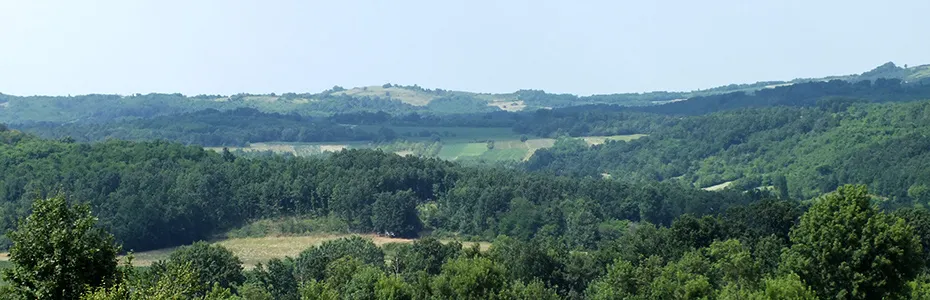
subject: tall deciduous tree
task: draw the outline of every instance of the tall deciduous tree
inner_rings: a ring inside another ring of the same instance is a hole
[[[386,234],[390,236],[407,237],[415,236],[422,226],[418,217],[416,208],[417,202],[411,189],[406,191],[381,193],[374,195],[375,200],[372,207],[372,224],[376,232]]]
[[[881,299],[904,291],[906,283],[915,277],[921,265],[922,256],[920,243],[912,228],[901,219],[879,211],[870,204],[870,196],[864,186],[844,186],[820,199],[802,218],[799,226],[789,234],[793,244],[785,256],[784,267],[797,274],[823,298],[852,299]]]
[[[69,205],[64,195],[60,194],[48,199],[38,199],[33,203],[31,215],[20,221],[18,229],[7,234],[13,243],[9,254],[13,267],[4,271],[3,276],[14,288],[17,293],[27,299],[78,299],[87,288],[100,287],[113,283],[117,278],[117,255],[119,248],[114,242],[113,236],[96,226],[96,220],[87,205]]]

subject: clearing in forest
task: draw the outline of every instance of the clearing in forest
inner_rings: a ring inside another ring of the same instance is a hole
[[[304,236],[276,236],[241,238],[235,238],[217,241],[212,243],[224,246],[236,255],[243,263],[243,267],[250,268],[259,263],[266,263],[273,258],[296,257],[303,251],[308,248],[319,245],[325,242],[357,235],[370,240],[379,247],[392,243],[412,243],[415,239],[392,238],[368,234],[316,234]],[[169,248],[156,250],[134,253],[133,266],[148,266],[157,261],[166,259],[177,248]],[[484,242],[479,242],[479,248],[486,251],[491,244]],[[462,242],[464,248],[472,246],[476,242]],[[441,242],[450,242],[448,239]]]
[[[733,181],[729,181],[723,183],[708,187],[703,188],[703,190],[710,191],[719,191],[725,189],[731,185],[732,183],[733,185]]]

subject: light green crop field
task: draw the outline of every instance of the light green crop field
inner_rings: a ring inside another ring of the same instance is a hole
[[[465,157],[477,157],[488,151],[486,143],[460,143],[456,144],[444,144],[438,155],[439,158],[449,160],[454,160]]]
[[[487,161],[517,161],[522,160],[526,157],[528,149],[513,148],[509,149],[498,149],[496,148],[492,150],[489,150],[480,156],[479,158]]]

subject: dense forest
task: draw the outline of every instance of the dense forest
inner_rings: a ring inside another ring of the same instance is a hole
[[[721,210],[733,204],[750,202],[752,196],[736,193],[711,193],[671,184],[630,185],[622,182],[549,176],[499,168],[465,167],[440,160],[405,157],[369,150],[343,151],[330,156],[305,158],[276,156],[239,159],[228,152],[218,153],[197,147],[165,142],[131,142],[115,140],[92,144],[45,140],[15,131],[0,132],[0,165],[5,171],[0,177],[0,195],[4,229],[14,229],[15,220],[27,214],[32,200],[61,192],[90,205],[102,224],[129,250],[146,250],[183,244],[206,238],[212,234],[253,219],[285,215],[324,216],[332,215],[343,219],[353,231],[389,233],[399,236],[415,236],[422,224],[431,230],[492,238],[500,234],[526,237],[535,235],[545,224],[564,224],[568,227],[550,228],[556,234],[581,222],[592,222],[588,227],[612,220],[628,220],[667,224],[677,215],[687,213],[702,215]],[[402,218],[396,226],[409,229],[386,228],[376,220],[386,215]],[[433,208],[429,217],[423,221],[410,216],[418,211]],[[516,208],[538,214],[534,217],[507,213]],[[577,236],[576,245],[590,245],[597,241]]]
[[[108,139],[133,140],[139,141],[152,140],[167,140],[190,144],[208,146],[244,146],[250,143],[271,142],[326,142],[391,140],[394,134],[390,132],[366,131],[330,122],[327,118],[306,117],[296,114],[265,113],[251,108],[238,108],[233,110],[223,111],[211,109],[190,113],[104,123],[61,124],[46,122],[34,123],[29,125],[17,126],[17,128],[45,137],[59,139],[69,138],[81,142],[102,141]]]

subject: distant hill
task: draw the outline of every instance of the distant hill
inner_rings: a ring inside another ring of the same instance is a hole
[[[318,93],[251,94],[186,96],[179,94],[116,95],[42,96],[23,97],[0,94],[0,122],[17,124],[37,122],[103,122],[127,118],[147,118],[155,116],[194,112],[205,109],[226,110],[245,107],[273,113],[295,113],[307,116],[328,116],[332,114],[381,111],[391,114],[422,113],[444,114],[481,113],[500,111],[522,111],[602,104],[636,107],[677,104],[689,99],[741,92],[748,93],[803,83],[839,80],[850,82],[881,79],[898,79],[905,85],[923,84],[930,81],[930,65],[901,67],[889,62],[864,73],[858,74],[786,81],[768,81],[749,84],[734,84],[690,92],[673,92],[659,91],[643,93],[624,93],[586,96],[548,93],[542,90],[521,90],[511,93],[494,94],[424,88],[416,85],[407,86],[392,84],[346,89],[338,86]]]

